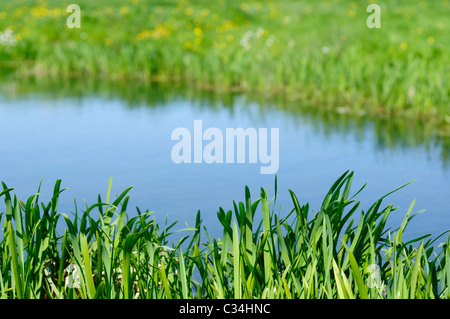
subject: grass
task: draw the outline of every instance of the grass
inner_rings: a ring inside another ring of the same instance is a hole
[[[382,207],[386,194],[365,210],[360,210],[356,198],[365,185],[350,197],[353,173],[346,171],[331,187],[318,211],[312,212],[308,204],[301,205],[294,192],[290,191],[293,208],[282,216],[276,205],[277,182],[275,178],[275,195],[270,201],[266,191],[262,188],[258,199],[253,202],[249,189],[245,187],[245,201],[233,203],[234,209],[226,212],[220,207],[216,215],[223,231],[221,238],[211,237],[207,229],[203,229],[200,211],[192,228],[175,230],[176,223],[159,225],[150,211],[138,211],[132,218],[127,212],[128,188],[113,201],[110,196],[111,182],[105,201],[99,195],[98,202],[80,212],[76,207],[73,218],[58,212],[58,199],[62,192],[60,179],[56,182],[52,199],[48,204],[39,203],[39,194],[33,195],[25,202],[18,199],[4,183],[0,195],[5,201],[5,211],[0,214],[3,225],[0,247],[0,297],[5,299],[22,298],[48,298],[52,299],[95,298],[111,299],[134,298],[282,298],[375,298],[416,298],[421,299],[450,298],[450,239],[436,247],[436,241],[446,233],[433,238],[428,234],[407,242],[402,239],[407,225],[412,216],[412,204],[402,223],[395,231],[386,227],[389,216],[395,209],[392,204]],[[176,231],[182,233],[181,239],[172,243],[170,239]],[[58,222],[65,223],[64,232],[58,235]]]
[[[450,8],[448,0],[426,1],[380,1],[382,29],[369,29],[366,25],[368,1],[332,0],[316,2],[287,0],[280,2],[270,0],[252,1],[171,1],[165,0],[95,1],[77,0],[81,8],[81,29],[70,29],[66,27],[68,1],[3,1],[0,5],[0,33],[12,29],[15,45],[0,44],[0,70],[18,76],[49,76],[57,78],[77,76],[142,81],[181,81],[196,87],[215,90],[284,93],[292,102],[313,104],[322,108],[342,112],[379,114],[426,120],[446,125],[450,122],[449,48],[448,35]]]

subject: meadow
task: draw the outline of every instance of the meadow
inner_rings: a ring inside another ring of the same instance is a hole
[[[19,0],[0,3],[0,30],[3,39],[0,45],[0,68],[3,74],[26,77],[83,77],[132,81],[148,81],[182,82],[201,89],[221,91],[238,91],[269,94],[281,93],[300,107],[304,104],[327,110],[360,115],[393,116],[432,122],[437,126],[449,128],[449,78],[450,70],[448,33],[450,9],[448,0],[427,1],[381,1],[381,29],[369,29],[366,24],[368,1],[266,1],[155,1],[134,0],[124,1],[76,1],[81,9],[81,28],[69,29],[66,25],[68,1],[35,1]]]
[[[222,237],[212,237],[202,225],[201,213],[197,213],[195,225],[182,228],[171,222],[157,224],[150,211],[139,211],[131,219],[128,214],[129,187],[115,199],[110,198],[111,180],[105,201],[98,195],[98,202],[81,210],[75,209],[72,216],[58,212],[58,200],[63,191],[60,180],[56,181],[52,198],[47,204],[39,202],[39,194],[32,195],[24,202],[13,196],[12,190],[4,182],[0,195],[4,200],[0,247],[0,297],[5,299],[26,298],[66,299],[195,298],[266,298],[375,299],[450,298],[450,239],[447,231],[436,238],[426,235],[404,242],[403,237],[408,223],[413,217],[413,202],[397,229],[386,227],[388,218],[396,209],[392,204],[384,205],[387,193],[365,210],[360,209],[355,197],[363,191],[365,184],[354,195],[350,194],[354,173],[347,171],[332,185],[318,210],[314,211],[307,203],[302,205],[291,189],[292,207],[291,211],[281,211],[276,203],[277,177],[274,185],[275,195],[270,200],[268,192],[261,187],[259,199],[253,201],[249,190],[246,186],[244,201],[233,202],[233,210],[218,209],[217,216],[223,231]],[[64,232],[59,234],[57,225],[60,220],[64,225]],[[181,234],[180,240],[171,241],[176,234]]]

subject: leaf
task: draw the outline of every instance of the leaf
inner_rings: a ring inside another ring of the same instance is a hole
[[[90,299],[94,298],[96,294],[96,291],[93,279],[91,264],[90,257],[89,249],[86,237],[84,234],[80,234],[80,244],[83,257],[84,267],[85,280],[86,282],[88,295]]]
[[[368,299],[368,293],[362,277],[357,263],[355,258],[352,252],[347,246],[345,243],[343,243],[347,250],[348,255],[350,262],[351,269],[355,279],[361,299]]]
[[[239,240],[239,236],[237,226],[235,221],[233,221],[233,266],[234,274],[233,272],[234,278],[233,277],[234,287],[234,298],[236,299],[240,299],[241,297],[241,278],[240,270],[239,245],[240,241]]]

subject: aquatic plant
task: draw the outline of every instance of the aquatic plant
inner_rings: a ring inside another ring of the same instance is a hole
[[[58,201],[62,192],[60,179],[56,182],[52,198],[47,204],[39,203],[39,194],[31,195],[25,203],[12,194],[13,190],[4,183],[0,196],[4,198],[5,206],[0,218],[3,222],[0,245],[0,298],[46,298],[57,299],[90,298],[117,299],[140,298],[306,298],[448,298],[450,281],[450,254],[449,237],[437,248],[435,242],[445,234],[432,238],[429,234],[406,242],[402,239],[407,225],[412,217],[413,204],[406,213],[402,224],[395,230],[386,227],[390,213],[396,210],[392,204],[382,207],[387,193],[366,210],[360,210],[355,197],[360,194],[365,185],[350,197],[353,173],[346,171],[331,187],[318,211],[313,213],[308,204],[301,205],[295,193],[290,190],[293,208],[283,216],[276,206],[277,182],[275,178],[275,196],[270,201],[267,191],[261,188],[259,199],[253,201],[249,190],[246,186],[244,202],[233,202],[233,210],[226,211],[219,207],[217,217],[222,229],[222,238],[211,237],[206,228],[202,233],[202,218],[198,211],[194,227],[175,230],[175,223],[159,225],[150,211],[138,210],[132,218],[128,213],[129,187],[114,200],[110,198],[111,181],[105,201],[98,195],[98,202],[79,212],[76,206],[73,217],[58,212]],[[169,239],[176,232],[181,232],[182,238],[174,242]],[[58,234],[58,223],[62,223],[64,231]]]

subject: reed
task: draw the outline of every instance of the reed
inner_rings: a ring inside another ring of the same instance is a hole
[[[291,191],[292,209],[283,215],[276,205],[277,182],[275,178],[275,195],[270,201],[267,191],[261,188],[260,197],[253,202],[249,189],[245,187],[245,201],[234,202],[232,210],[225,211],[220,207],[217,213],[218,221],[222,227],[222,237],[210,236],[206,228],[201,235],[202,223],[199,211],[193,228],[175,230],[176,223],[159,225],[150,211],[137,210],[133,217],[127,214],[129,188],[112,201],[109,190],[105,201],[98,195],[98,201],[81,212],[75,209],[73,218],[58,212],[58,200],[62,192],[60,179],[56,182],[52,198],[47,204],[39,203],[39,194],[29,197],[26,202],[20,201],[4,183],[0,195],[5,201],[4,211],[0,215],[2,223],[0,247],[0,297],[5,299],[26,298],[73,299],[184,298],[302,298],[367,298],[376,299],[407,298],[430,299],[450,297],[450,254],[449,237],[438,248],[434,243],[446,233],[433,238],[428,234],[406,242],[402,237],[412,216],[413,203],[407,212],[401,225],[394,230],[386,226],[390,214],[397,209],[392,205],[382,206],[388,194],[378,200],[366,210],[361,210],[355,198],[364,189],[365,185],[350,197],[353,173],[347,171],[333,184],[317,212],[313,212],[307,203],[301,206],[295,193]],[[169,238],[179,230],[184,235],[176,242]],[[58,223],[64,225],[62,234],[57,233]]]

